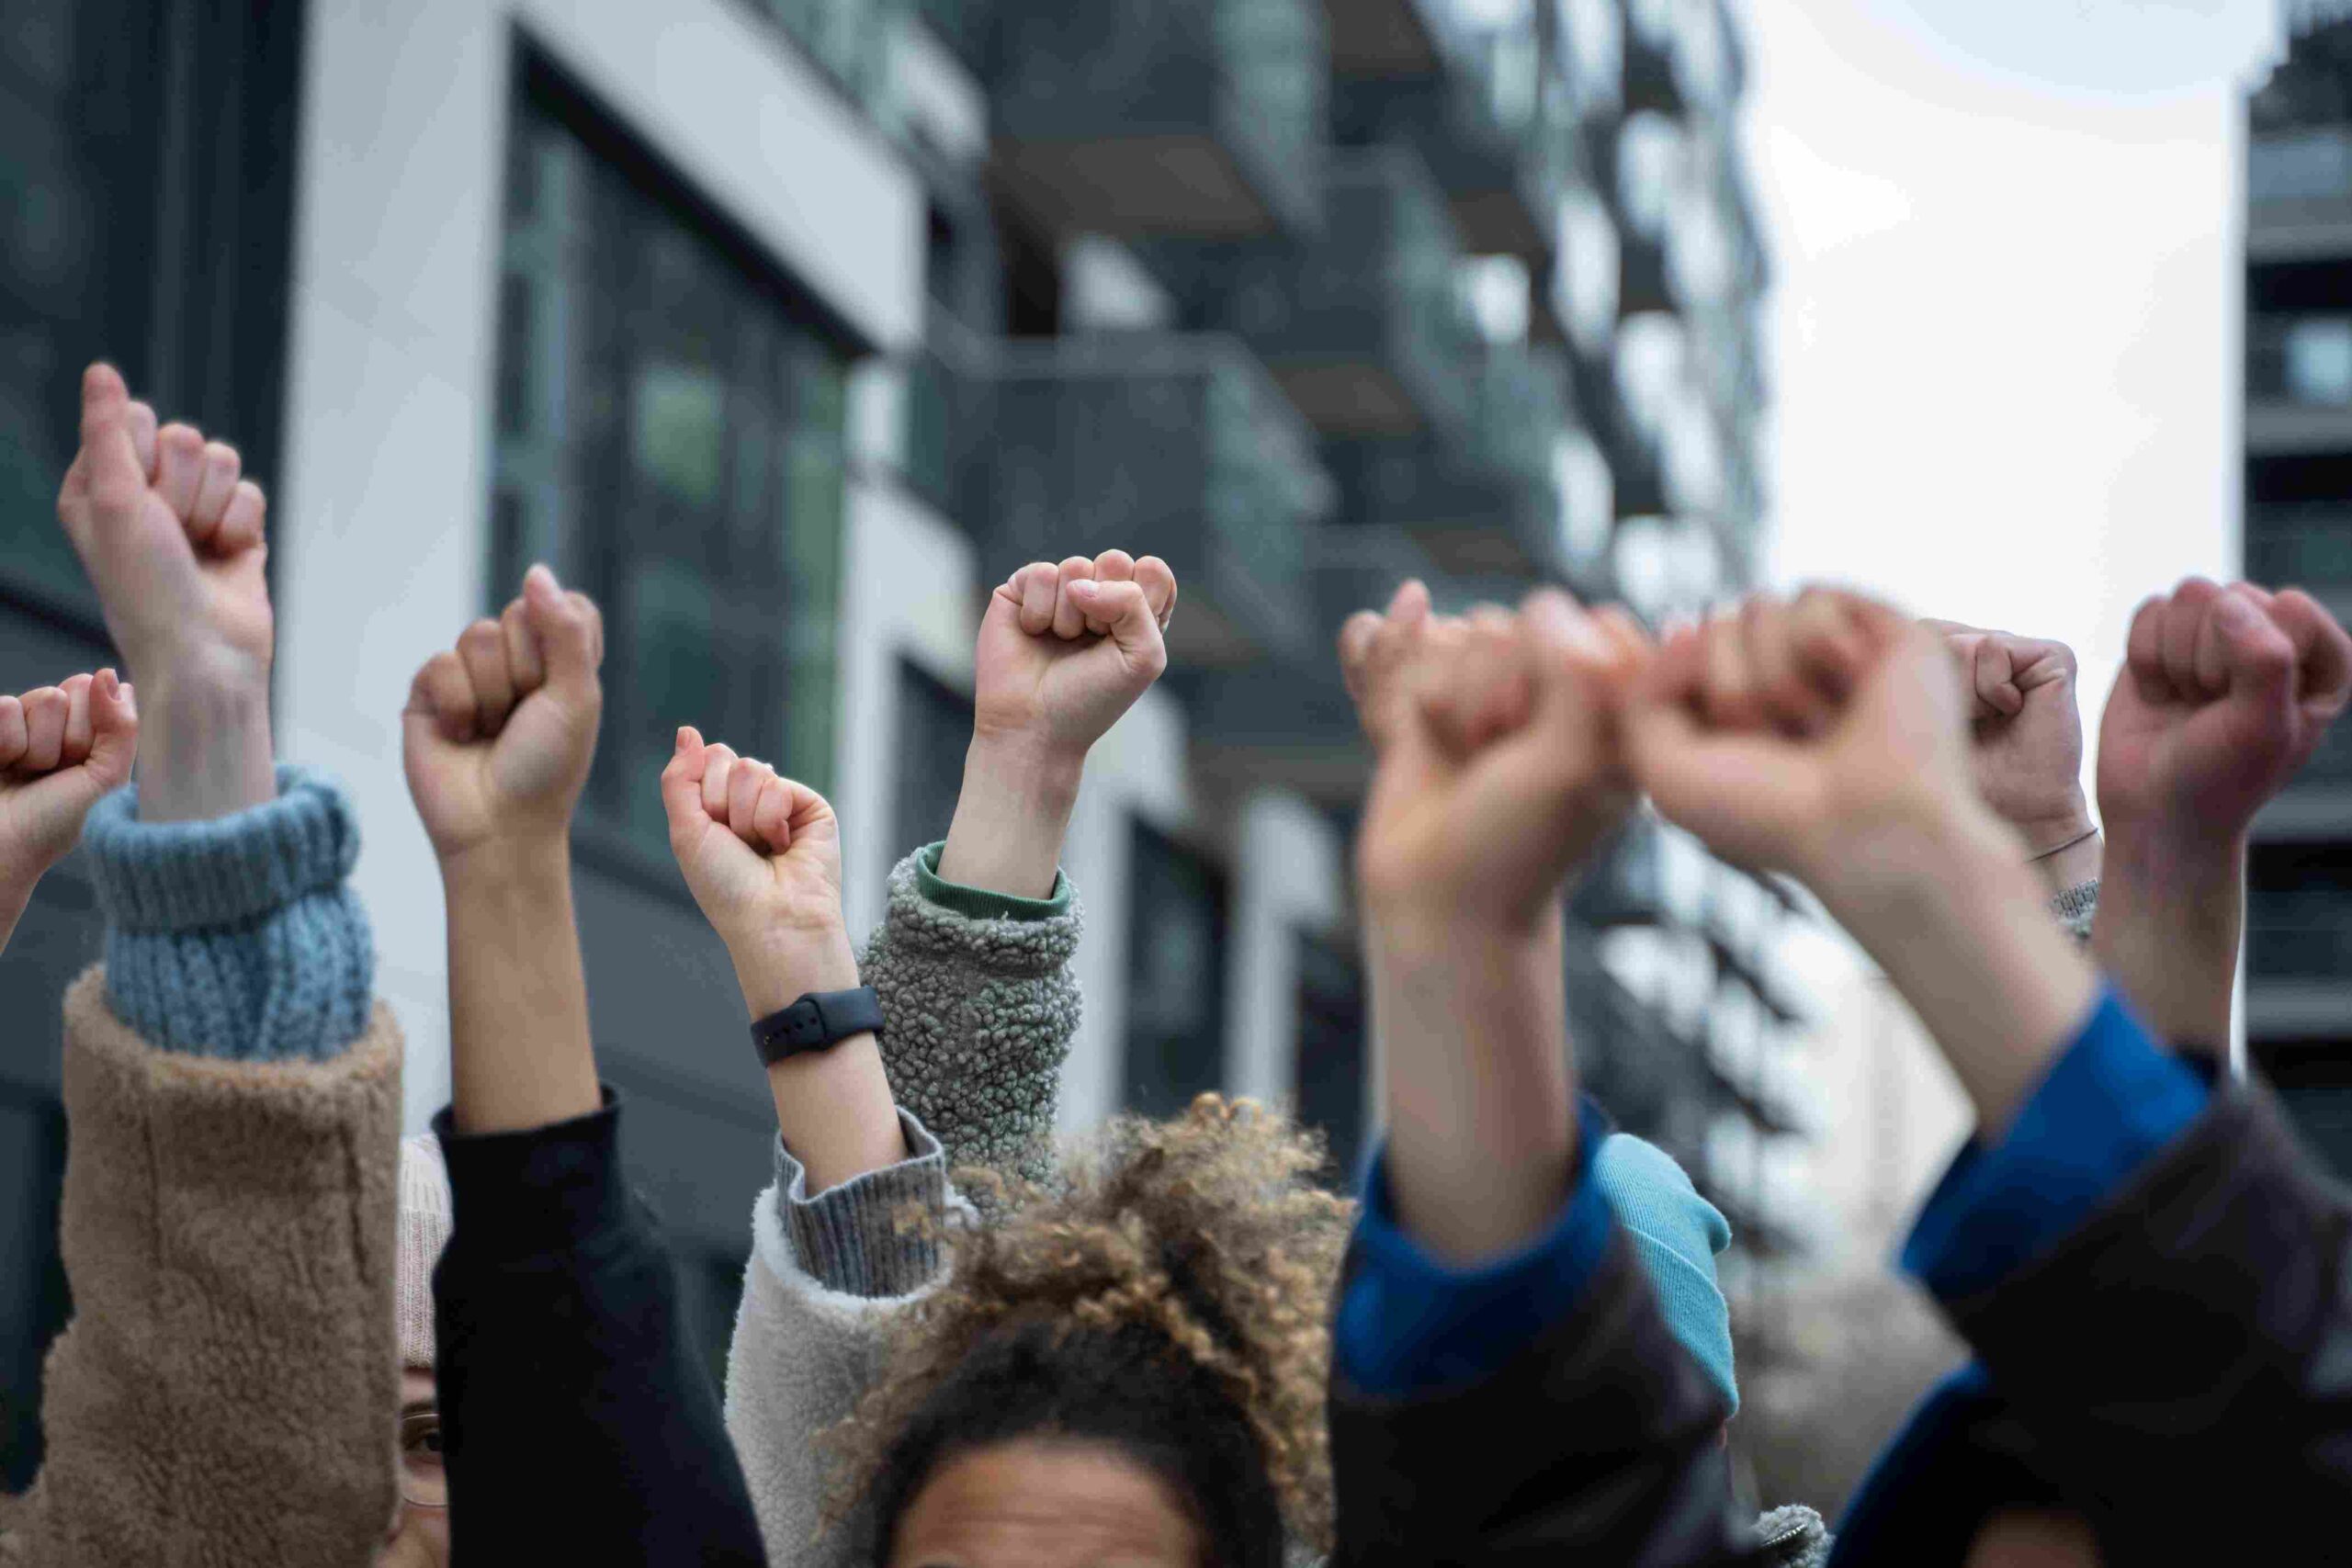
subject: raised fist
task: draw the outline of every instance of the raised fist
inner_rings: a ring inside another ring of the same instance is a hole
[[[2352,639],[2320,604],[2297,589],[2275,593],[2244,582],[2226,589],[2195,577],[2139,606],[2130,628],[2126,661],[2104,711],[2097,768],[2098,798],[2110,838],[2146,834],[2235,849],[2256,812],[2294,777],[2352,695]]]
[[[1985,803],[2023,837],[2029,852],[2039,855],[2081,837],[2091,826],[2080,782],[2083,739],[2077,700],[2077,666],[2073,651],[2064,644],[1933,619],[1921,623],[1941,635],[1959,664],[1970,699],[1973,773]]]
[[[593,761],[603,702],[598,672],[604,650],[600,612],[584,594],[562,591],[550,570],[540,564],[526,574],[523,595],[509,604],[498,620],[479,619],[463,632],[455,649],[435,654],[416,675],[403,717],[404,764],[410,791],[437,853],[445,864],[489,842],[565,841],[574,807]]]
[[[1159,676],[1168,662],[1162,635],[1174,612],[1178,590],[1172,571],[1157,557],[1132,558],[1114,549],[1091,559],[1080,557],[1024,566],[992,593],[976,646],[975,741],[1023,745],[1061,760],[1081,761],[1087,751]]]
[[[1899,834],[1964,807],[1983,813],[1971,782],[1966,701],[1953,663],[1934,635],[1882,604],[1845,592],[1810,589],[1790,604],[1761,593],[1745,602],[1740,611],[1670,635],[1628,711],[1626,728],[1634,775],[1661,812],[1730,860],[1754,868],[1791,870],[1810,881],[1840,863],[1867,863]]]
[[[700,908],[735,958],[747,995],[775,996],[771,1011],[805,991],[846,988],[858,983],[842,904],[839,825],[827,801],[805,785],[780,776],[765,762],[738,757],[725,745],[706,746],[698,730],[686,727],[678,732],[676,750],[661,778],[673,854]]]
[[[1357,863],[1361,889],[1373,918],[1436,931],[1464,922],[1493,930],[1529,930],[1557,897],[1567,874],[1618,822],[1630,800],[1617,756],[1616,706],[1640,668],[1641,656],[1566,594],[1546,589],[1531,595],[1517,615],[1486,606],[1468,616],[1459,637],[1427,643],[1386,677],[1404,682],[1384,724],[1379,761],[1358,836]]]
[[[97,591],[109,632],[152,694],[165,682],[219,678],[252,684],[266,678],[273,653],[273,615],[264,572],[266,502],[260,487],[243,477],[238,451],[181,423],[158,428],[153,410],[130,399],[122,378],[110,366],[96,363],[83,378],[82,446],[60,491],[58,516]]]
[[[132,690],[108,668],[95,674],[75,674],[62,684],[0,697],[0,921],[13,918],[12,910],[42,874],[77,844],[85,815],[102,796],[129,781],[136,751],[138,727]]]

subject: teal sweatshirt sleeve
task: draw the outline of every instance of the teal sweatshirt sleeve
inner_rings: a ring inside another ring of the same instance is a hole
[[[139,819],[135,784],[111,794],[92,810],[84,833],[106,926],[107,1001],[123,1022],[160,1047],[192,1055],[247,1061],[326,1060],[338,1055],[365,1031],[371,1009],[374,953],[364,909],[345,882],[359,852],[357,824],[339,789],[322,773],[293,765],[279,766],[277,799],[222,818],[157,823]]]

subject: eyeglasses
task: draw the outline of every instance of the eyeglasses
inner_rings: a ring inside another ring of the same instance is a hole
[[[399,1420],[400,1495],[409,1506],[435,1509],[447,1506],[447,1485],[438,1412],[429,1409],[406,1412]]]

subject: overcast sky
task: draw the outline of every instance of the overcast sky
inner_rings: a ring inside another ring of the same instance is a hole
[[[2095,725],[2137,600],[2190,571],[2222,573],[2235,561],[2240,93],[2272,57],[2279,27],[2268,0],[1746,0],[1754,73],[1746,133],[1775,254],[1772,576],[1781,584],[1826,576],[1886,592],[1914,610],[2067,639],[2083,658],[2086,722]]]

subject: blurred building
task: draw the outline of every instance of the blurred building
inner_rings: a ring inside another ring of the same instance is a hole
[[[2292,6],[2287,57],[2248,98],[2244,539],[2245,576],[2262,583],[2302,585],[2326,601],[2339,617],[2352,616],[2352,6],[2302,3]],[[2301,777],[2258,819],[2251,856],[2246,944],[2246,1032],[2251,1061],[2275,1082],[2304,1131],[2341,1172],[2352,1173],[2352,730],[2337,725]]]
[[[1087,911],[1085,1025],[1064,1086],[1065,1122],[1174,1109],[1211,1087],[1296,1102],[1351,1166],[1369,1117],[1363,1003],[1347,885],[1348,829],[1367,763],[1329,649],[1340,619],[1419,573],[1449,608],[1554,581],[1660,615],[1740,585],[1759,558],[1764,251],[1736,135],[1744,56],[1724,0],[20,0],[1,23],[0,233],[0,683],[17,690],[107,657],[96,604],[51,516],[74,443],[77,369],[106,355],[161,409],[237,442],[271,489],[279,750],[344,778],[369,836],[358,879],[380,942],[379,985],[411,1032],[411,1122],[447,1095],[439,882],[401,783],[397,716],[414,668],[545,558],[606,608],[608,713],[575,847],[600,1063],[630,1100],[631,1154],[678,1240],[693,1300],[723,1344],[772,1122],[729,967],[672,868],[653,781],[681,721],[820,785],[845,822],[853,921],[871,925],[891,861],[945,830],[967,738],[970,643],[986,592],[1022,561],[1118,547],[1166,556],[1183,581],[1171,676],[1097,750],[1067,855]],[[1796,1011],[1771,963],[1784,904],[1675,836],[1642,827],[1578,895],[1570,975],[1587,1078],[1624,1121],[1684,1157],[1764,1258],[1802,1229],[1775,1194],[1774,1149],[1801,1132],[1785,1041]],[[56,995],[97,944],[89,885],[72,864],[49,878],[0,970],[11,1043],[0,1063],[0,1444],[23,1479],[39,1351],[65,1307],[51,1237],[64,1132],[56,1103]]]

